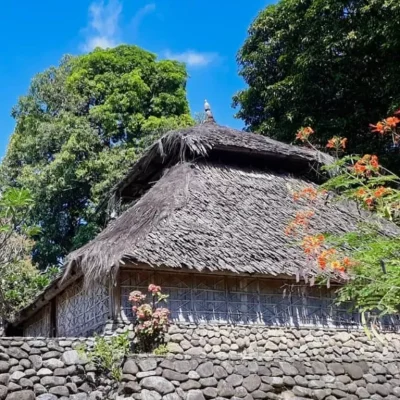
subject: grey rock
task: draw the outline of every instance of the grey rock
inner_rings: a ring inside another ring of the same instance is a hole
[[[180,396],[176,393],[171,393],[166,395],[161,399],[166,400],[181,400]]]
[[[89,400],[102,400],[104,397],[102,392],[97,390],[98,391],[95,391],[91,392],[89,396]]]
[[[61,355],[61,353],[57,351],[51,351],[44,353],[42,356],[43,360],[45,360],[53,358],[59,358]]]
[[[170,353],[177,354],[181,354],[185,351],[184,350],[181,345],[180,345],[177,343],[170,342],[172,343],[168,343],[168,350]]]
[[[188,375],[177,372],[172,370],[166,369],[163,372],[162,376],[168,380],[171,381],[185,382],[186,381],[189,379]]]
[[[293,394],[300,397],[311,397],[311,395],[312,391],[310,389],[299,386],[294,386],[292,390]]]
[[[24,389],[29,389],[33,388],[34,384],[33,383],[30,379],[26,378],[21,378],[19,382],[19,385]]]
[[[201,384],[197,381],[191,379],[187,381],[183,383],[182,383],[180,387],[184,390],[186,391],[194,389],[199,389],[201,388]]]
[[[216,378],[214,377],[210,377],[208,378],[204,378],[200,379],[199,383],[200,383],[202,387],[213,387],[217,386],[218,382]]]
[[[140,394],[142,400],[161,400],[161,395],[155,391],[154,391],[143,389]]]
[[[212,362],[206,362],[204,363],[199,365],[196,371],[199,375],[202,378],[206,378],[211,376],[214,375],[214,366]]]
[[[224,381],[220,381],[218,385],[218,392],[219,396],[228,398],[233,396],[235,392],[235,390],[233,386],[229,383]]]
[[[28,353],[27,353],[20,348],[18,347],[11,347],[7,349],[7,351],[8,355],[18,360],[24,359],[28,358]]]
[[[0,400],[4,400],[6,397],[8,392],[8,388],[6,386],[0,385]]]
[[[148,359],[143,359],[139,361],[139,367],[141,371],[145,372],[155,370],[157,367],[157,360],[154,358],[146,358]]]
[[[85,364],[86,361],[84,357],[79,355],[78,351],[74,350],[70,350],[65,352],[64,352],[61,357],[61,361],[67,366],[69,366],[79,364]]]
[[[215,378],[220,379],[226,378],[228,375],[227,371],[221,366],[218,366],[218,365],[214,367],[214,374]]]
[[[243,380],[243,376],[236,374],[231,374],[233,375],[229,375],[226,379],[226,382],[233,386],[234,387],[236,387],[242,384]]]
[[[200,378],[200,375],[195,371],[189,371],[188,375],[189,379],[193,379],[196,380]]]
[[[342,364],[336,363],[332,363],[328,364],[328,369],[334,373],[336,375],[341,375],[345,373],[345,370]]]
[[[187,396],[186,400],[205,400],[205,398],[202,391],[200,390],[190,390],[187,395]]]
[[[390,394],[390,390],[387,386],[383,385],[375,385],[376,387],[376,393],[384,397],[388,396]],[[369,392],[368,388],[368,384],[367,387],[367,389]]]
[[[313,372],[318,375],[326,375],[327,373],[327,369],[325,364],[319,361],[315,361],[311,363],[313,371]]]
[[[67,388],[66,387],[58,386],[59,387],[54,387],[50,389],[50,393],[42,395],[45,399],[50,400],[59,398],[56,396],[69,396],[69,393]]]
[[[61,386],[65,385],[66,381],[67,380],[63,377],[48,376],[44,376],[40,381],[41,384],[46,387],[50,387]]]
[[[19,365],[23,367],[25,369],[27,369],[31,368],[31,362],[27,359],[23,359],[19,361]]]
[[[261,378],[257,375],[254,374],[250,375],[244,379],[242,384],[245,389],[249,392],[252,392],[256,390],[260,387],[261,383]]]
[[[5,351],[5,350],[0,349],[0,361],[7,361],[11,358],[10,357]]]
[[[378,381],[377,377],[374,375],[370,374],[366,374],[362,377],[367,381],[365,382],[372,383],[377,383]]]
[[[40,395],[46,393],[47,393],[47,389],[42,385],[38,383],[34,385],[34,391],[36,395]]]
[[[193,347],[184,352],[186,354],[194,356],[199,356],[206,355],[206,354],[203,348],[199,347]]]
[[[64,363],[58,359],[52,358],[50,359],[48,359],[43,362],[43,366],[51,370],[55,370],[57,368],[62,368],[64,367]]]
[[[126,361],[123,367],[123,373],[125,374],[129,374],[136,375],[139,371],[137,364],[133,360],[130,360]]]
[[[0,361],[0,373],[4,373],[8,372],[10,368],[10,364],[8,362],[4,361]]]
[[[355,364],[344,364],[345,371],[353,380],[357,380],[362,378],[363,376],[363,371],[361,367],[359,365]]]
[[[65,377],[69,375],[68,369],[66,368],[56,368],[54,371],[54,375],[57,376],[63,376]]]
[[[30,360],[34,369],[38,370],[42,367],[43,363],[42,357],[38,355],[31,355],[30,357],[29,355],[29,360]]]
[[[4,374],[0,374],[0,385],[2,385],[7,386],[9,382],[10,378],[10,374],[6,373],[2,373]]]
[[[205,398],[213,399],[217,397],[218,397],[218,390],[216,388],[212,387],[208,387],[203,390],[203,394]]]
[[[382,365],[377,363],[373,363],[372,366],[372,368],[376,374],[385,374],[387,373],[387,369]]]
[[[69,392],[69,393],[74,394],[76,394],[78,391],[77,385],[76,384],[72,382],[68,382],[65,386],[68,388]]]
[[[50,369],[46,368],[42,368],[37,372],[37,376],[41,377],[45,376],[49,376],[53,375],[53,373]]]
[[[13,382],[10,382],[8,385],[8,390],[11,392],[17,391],[21,390],[21,386]]]
[[[43,400],[57,400],[58,398],[55,394],[49,393],[44,393],[37,397],[38,399]]]
[[[263,391],[259,390],[255,390],[257,391],[254,391],[251,395],[253,399],[265,399],[267,398],[267,394]]]
[[[11,367],[9,371],[10,374],[12,374],[17,371],[24,371],[24,368],[19,365],[17,365],[12,367]]]
[[[87,393],[90,393],[92,389],[90,385],[86,382],[84,382],[81,386],[80,384],[79,391]]]
[[[29,390],[21,390],[23,391],[12,392],[14,393],[9,393],[6,399],[9,400],[35,400],[35,395],[33,391]]]
[[[156,390],[157,392],[162,394],[166,394],[170,393],[174,391],[174,386],[173,384],[162,377],[145,377],[141,382],[141,386],[146,389],[152,390]],[[140,369],[141,368],[142,368],[140,364],[139,362]]]
[[[343,383],[343,384],[347,384],[351,382],[351,380],[349,376],[345,375],[340,375],[336,377],[337,381]]]
[[[291,364],[287,362],[279,362],[279,366],[282,371],[283,371],[284,375],[293,376],[294,376],[298,375],[299,371]]]
[[[174,364],[174,368],[170,368],[180,373],[188,373],[190,370],[191,372],[191,366],[189,362],[190,361],[182,360],[183,361],[178,360],[180,361],[176,361],[172,364]]]
[[[29,369],[25,370],[25,373],[26,377],[30,377],[36,375],[36,371],[33,369]]]
[[[370,395],[371,393],[371,395],[376,393],[377,391],[377,386],[379,386],[372,383],[368,383],[366,386],[366,390],[367,390]]]
[[[370,398],[370,394],[368,393],[367,389],[363,387],[359,387],[356,392],[356,394],[359,398],[363,399],[367,399]]]
[[[88,398],[87,394],[85,393],[76,393],[78,394],[71,395],[70,398],[72,400],[87,400]]]
[[[237,387],[236,389],[235,387],[235,394],[234,392],[235,397],[242,398],[246,397],[248,394],[247,390],[245,388],[241,387]]]
[[[125,394],[140,393],[141,389],[140,385],[136,382],[130,381],[124,385],[124,392]]]
[[[18,382],[20,379],[25,377],[26,376],[24,372],[20,371],[15,371],[15,372],[11,374],[10,378],[11,382]]]
[[[235,367],[235,372],[243,377],[246,377],[250,375],[250,373],[249,369],[245,366],[241,364]]]
[[[330,389],[316,389],[318,390],[314,390],[313,393],[316,399],[318,400],[322,400],[329,396],[332,392]]]

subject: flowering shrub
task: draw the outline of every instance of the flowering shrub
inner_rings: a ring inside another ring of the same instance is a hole
[[[339,302],[352,302],[357,310],[361,312],[364,322],[369,321],[373,331],[376,318],[387,314],[400,312],[400,241],[397,236],[382,235],[381,223],[377,220],[376,224],[371,224],[370,213],[360,214],[361,220],[358,231],[339,235],[328,235],[311,231],[314,209],[327,206],[330,200],[327,191],[334,192],[338,200],[353,200],[361,207],[400,226],[400,178],[384,168],[380,164],[377,156],[372,154],[339,157],[346,149],[347,139],[342,137],[334,137],[328,141],[326,148],[335,152],[337,161],[331,165],[324,168],[333,176],[318,189],[311,187],[305,187],[293,194],[293,201],[304,202],[304,209],[298,211],[292,220],[288,222],[285,233],[294,238],[303,251],[307,260],[318,268],[320,281],[327,283],[325,271],[333,272],[344,284],[337,292]],[[397,147],[400,142],[400,110],[391,116],[371,126],[372,132],[391,137],[393,145]],[[302,128],[295,137],[309,146],[314,147],[309,140],[314,131],[310,128]],[[313,204],[313,211],[308,207]]]
[[[129,299],[133,304],[132,308],[135,318],[135,328],[136,344],[138,347],[139,351],[148,352],[152,351],[163,343],[164,334],[166,333],[169,325],[169,316],[170,314],[169,309],[159,306],[167,301],[168,295],[162,294],[161,287],[150,283],[148,289],[150,301],[146,303],[146,295],[139,291],[134,291],[130,294]]]

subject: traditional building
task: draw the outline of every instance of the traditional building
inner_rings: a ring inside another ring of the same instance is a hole
[[[217,125],[209,115],[209,121],[195,127],[169,132],[151,146],[116,187],[109,202],[111,211],[119,217],[110,222],[107,228],[92,241],[69,256],[65,273],[21,313],[17,326],[22,327],[25,336],[83,336],[102,331],[109,321],[130,321],[132,317],[127,295],[135,289],[145,290],[149,283],[157,283],[170,295],[168,304],[174,321],[298,326],[340,326],[358,323],[358,316],[349,312],[348,307],[334,305],[334,289],[312,286],[297,278],[300,271],[312,272],[302,252],[284,232],[288,223],[302,206],[293,200],[293,192],[310,185],[319,185],[321,177],[317,171],[332,160],[328,155],[308,149],[281,143],[259,135],[238,131]],[[339,233],[356,230],[361,213],[354,204],[335,203],[327,208],[316,208],[313,229],[317,232]],[[386,223],[381,232],[390,234],[397,229]]]

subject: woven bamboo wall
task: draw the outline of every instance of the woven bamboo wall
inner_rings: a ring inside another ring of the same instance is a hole
[[[311,325],[330,326],[342,326],[357,325],[359,321],[358,315],[350,312],[348,307],[344,306],[340,307],[334,304],[334,291],[326,288],[313,287],[303,284],[296,284],[292,281],[273,279],[236,276],[227,276],[211,274],[206,275],[193,273],[142,271],[125,270],[121,272],[120,280],[121,284],[121,310],[122,318],[128,320],[132,319],[131,305],[128,300],[129,293],[134,290],[141,290],[145,293],[150,282],[161,285],[164,292],[169,294],[168,307],[171,311],[173,321],[257,324],[288,326],[307,326]]]

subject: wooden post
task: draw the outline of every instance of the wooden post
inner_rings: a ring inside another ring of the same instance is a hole
[[[120,274],[119,270],[115,278],[115,283],[110,278],[109,283],[109,297],[110,301],[109,308],[109,317],[113,322],[117,321],[121,319],[121,295]]]

